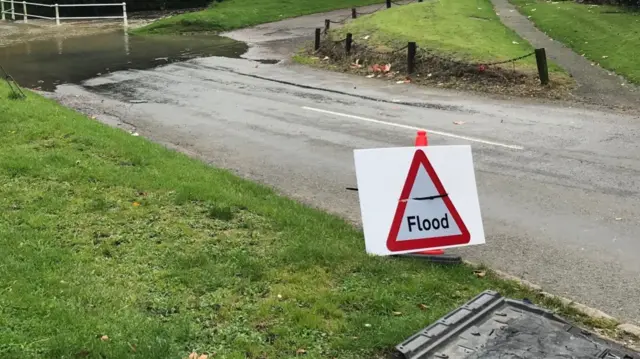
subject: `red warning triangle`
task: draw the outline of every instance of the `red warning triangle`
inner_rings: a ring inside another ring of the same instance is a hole
[[[419,149],[415,153],[400,198],[387,241],[387,247],[391,252],[395,252],[427,249],[470,243],[470,234],[423,150]]]

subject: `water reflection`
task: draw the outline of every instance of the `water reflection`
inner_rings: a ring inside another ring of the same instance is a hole
[[[247,51],[247,45],[230,39],[213,35],[179,36],[134,36],[122,31],[70,38],[57,37],[45,40],[22,43],[0,48],[0,64],[23,86],[31,88],[39,88],[46,91],[53,91],[56,85],[62,83],[75,83],[110,72],[129,69],[144,69],[197,57],[210,56],[238,57]]]

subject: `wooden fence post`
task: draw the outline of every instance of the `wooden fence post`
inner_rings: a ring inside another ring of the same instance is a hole
[[[417,47],[416,42],[410,42],[408,43],[407,52],[407,66],[408,66],[407,70],[408,74],[413,74],[415,70],[415,60]]]
[[[347,33],[346,37],[345,46],[346,54],[350,54],[352,46],[352,33]]]
[[[387,9],[391,8],[391,0],[386,0],[386,7]]]
[[[351,9],[351,13],[352,19],[356,19],[357,17],[357,11],[355,7]]]
[[[328,32],[330,28],[330,23],[331,23],[330,19],[325,19],[325,34],[328,33]]]
[[[548,65],[547,63],[546,52],[544,48],[535,49],[535,54],[536,60],[540,81],[542,85],[547,85],[549,82]]]
[[[319,50],[320,46],[321,30],[323,29],[319,28],[316,28],[315,31],[315,41],[314,50]]]

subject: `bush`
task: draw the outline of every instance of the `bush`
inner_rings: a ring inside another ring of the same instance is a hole
[[[127,12],[143,11],[163,10],[193,8],[208,6],[213,0],[111,0],[107,1],[103,0],[39,0],[36,2],[47,4],[84,4],[112,2],[116,3],[123,1],[127,3]],[[121,8],[117,7],[90,7],[64,8],[60,8],[60,16],[95,16],[100,15],[104,16],[117,15],[121,15]],[[28,9],[29,13],[46,16],[51,16],[51,9],[39,7],[32,7]],[[223,0],[214,0],[218,2]]]
[[[590,4],[605,5],[610,5],[626,7],[635,8],[640,8],[640,0],[576,0],[577,2]]]

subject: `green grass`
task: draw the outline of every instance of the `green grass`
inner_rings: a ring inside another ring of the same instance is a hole
[[[157,21],[149,25],[132,31],[137,34],[176,33],[201,32],[216,32],[227,31],[269,22],[277,21],[292,17],[333,10],[373,4],[383,2],[381,0],[256,0],[225,0],[219,3],[215,2],[206,10],[179,15]]]
[[[383,45],[392,48],[405,46],[410,41],[416,41],[419,47],[432,50],[465,60],[488,61],[508,59],[520,56],[534,51],[530,44],[502,24],[496,15],[489,0],[439,0],[402,6],[379,12],[354,20],[338,31],[340,37],[348,32],[353,33],[355,42],[367,35],[369,43],[376,45]],[[527,62],[531,63],[533,59],[528,57]]]
[[[628,12],[623,9],[609,6],[597,6],[577,4],[571,1],[547,2],[532,0],[512,0],[523,14],[527,15],[540,28],[555,40],[562,42],[580,54],[606,68],[624,76],[632,82],[640,83],[640,36],[640,12]]]
[[[273,191],[120,130],[110,128],[29,92],[24,102],[0,98],[0,184],[3,190],[0,199],[0,357],[4,359],[59,358],[185,358],[191,351],[217,353],[216,358],[293,358],[299,349],[305,349],[307,358],[380,358],[403,339],[488,287],[516,297],[534,296],[528,291],[490,275],[478,279],[467,266],[438,267],[418,260],[366,256],[361,232],[341,219],[276,195]],[[8,93],[2,83],[0,93]]]

